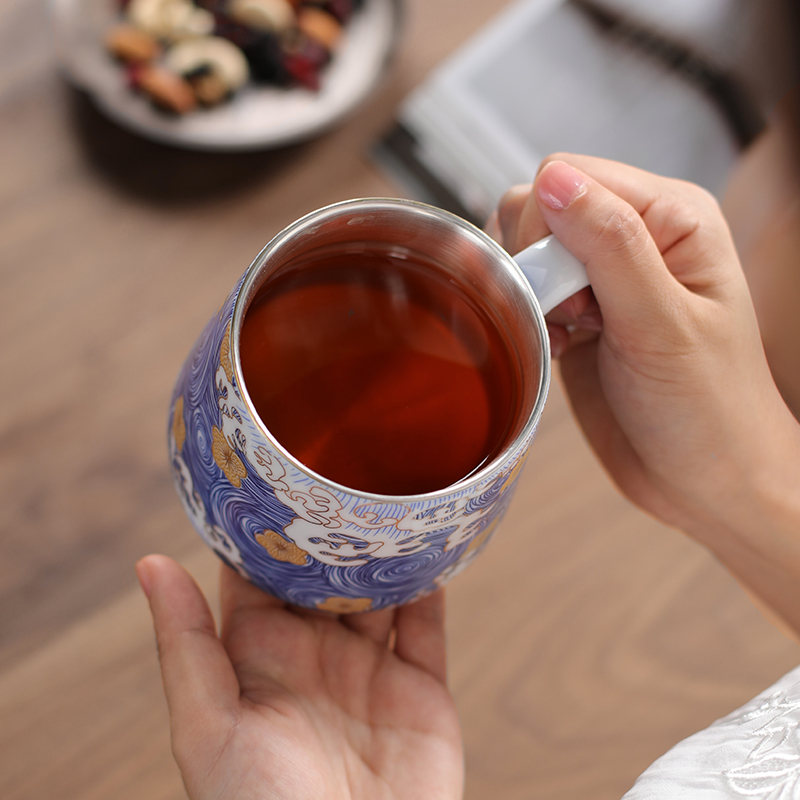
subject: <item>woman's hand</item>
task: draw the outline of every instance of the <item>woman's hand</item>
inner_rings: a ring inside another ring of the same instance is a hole
[[[221,576],[222,631],[218,637],[207,602],[188,572],[165,556],[149,556],[137,564],[137,574],[151,606],[171,724],[174,753],[191,800],[281,800],[377,800],[381,798],[461,798],[463,785],[463,762],[457,713],[445,683],[444,603],[441,592],[402,608],[343,617],[291,608],[252,586],[225,566]]]
[[[562,155],[545,160],[533,186],[513,189],[499,206],[497,220],[505,247],[513,254],[550,231],[585,264],[593,291],[568,300],[551,316],[553,349],[561,355],[561,375],[575,413],[592,447],[623,492],[638,505],[708,545],[735,573],[786,615],[791,609],[797,627],[800,622],[800,558],[800,429],[775,388],[763,351],[755,313],[728,229],[715,200],[699,187],[600,159]]]

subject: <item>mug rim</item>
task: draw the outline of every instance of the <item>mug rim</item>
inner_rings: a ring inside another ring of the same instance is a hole
[[[512,256],[479,227],[451,212],[420,201],[388,197],[362,197],[332,203],[307,213],[284,228],[265,245],[248,267],[241,281],[231,315],[230,351],[232,366],[239,391],[253,422],[264,437],[293,467],[317,483],[339,492],[371,502],[392,503],[414,503],[466,492],[503,470],[520,452],[535,431],[542,414],[549,390],[551,375],[551,357],[548,332],[540,304],[528,280]],[[464,478],[435,491],[406,495],[391,495],[364,491],[337,482],[308,467],[281,444],[258,414],[245,383],[240,356],[240,335],[244,318],[255,294],[262,284],[257,283],[263,267],[272,253],[288,240],[301,233],[313,233],[313,226],[338,215],[345,210],[393,210],[399,208],[436,217],[451,224],[477,239],[507,271],[532,311],[541,345],[537,395],[528,417],[515,437],[488,463]]]

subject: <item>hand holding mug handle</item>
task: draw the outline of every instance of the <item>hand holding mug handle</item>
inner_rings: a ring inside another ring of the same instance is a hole
[[[777,390],[767,364],[748,288],[726,223],[714,198],[702,188],[602,159],[570,155],[546,158],[532,187],[519,187],[503,200],[497,214],[504,245],[511,253],[550,230],[585,264],[602,318],[602,331],[566,345],[560,359],[561,376],[573,410],[598,458],[626,496],[665,523],[679,528],[708,547],[742,581],[800,632],[800,563],[797,532],[800,528],[800,428]]]
[[[538,300],[543,313],[547,314],[562,302],[583,288],[589,286],[589,280],[584,264],[565,248],[554,236],[550,235],[532,244],[513,256],[514,260],[518,265],[529,282]]]

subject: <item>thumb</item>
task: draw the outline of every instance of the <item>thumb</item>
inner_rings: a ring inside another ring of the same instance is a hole
[[[640,214],[627,202],[584,173],[562,161],[552,161],[541,169],[534,186],[534,194],[544,221],[560,242],[585,264],[591,285],[602,312],[606,329],[618,319],[638,329],[652,325],[659,302],[674,306],[674,294],[682,289],[668,269]]]

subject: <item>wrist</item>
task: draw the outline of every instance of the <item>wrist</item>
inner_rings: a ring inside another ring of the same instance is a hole
[[[707,547],[741,583],[788,623],[796,632],[800,632],[800,425],[782,404],[770,420],[758,420],[758,440],[734,470],[726,492],[718,496],[713,506],[704,513],[696,515],[684,528],[685,532]]]

